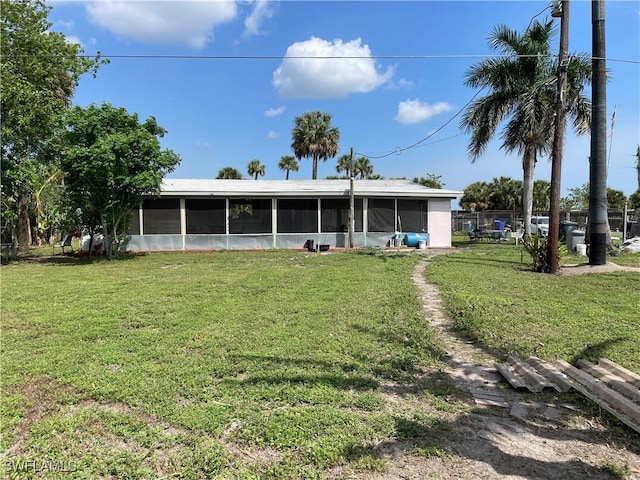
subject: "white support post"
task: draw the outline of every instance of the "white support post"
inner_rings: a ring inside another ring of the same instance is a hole
[[[277,248],[277,225],[278,221],[277,208],[277,199],[272,197],[272,248],[275,249]]]
[[[186,202],[185,198],[180,198],[180,227],[181,231],[182,249],[183,251],[186,250]]]

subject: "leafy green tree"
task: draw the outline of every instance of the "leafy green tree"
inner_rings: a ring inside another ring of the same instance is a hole
[[[290,172],[293,171],[297,172],[299,169],[299,165],[297,160],[292,156],[282,156],[278,164],[278,168],[286,172],[285,180],[288,180]]]
[[[561,208],[564,210],[583,210],[588,208],[589,202],[589,183],[585,183],[580,187],[576,187],[568,189],[569,194],[565,197],[561,199]]]
[[[33,193],[34,221],[36,226],[35,233],[35,243],[40,244],[44,242],[51,242],[56,229],[62,225],[65,207],[64,194],[64,182],[63,184],[64,173],[59,166],[49,164],[41,163],[36,165],[37,173]]]
[[[104,102],[100,107],[94,104],[86,108],[73,107],[65,117],[64,127],[56,138],[56,151],[60,152],[60,165],[65,174],[65,191],[72,204],[83,211],[84,226],[90,231],[94,231],[97,221],[102,228],[107,255],[117,254],[132,217],[132,212],[145,197],[159,195],[163,177],[175,169],[180,161],[179,156],[170,150],[161,150],[160,139],[166,132],[152,116],[140,123],[137,114],[129,114],[126,109],[114,107]]]
[[[292,133],[292,142],[291,147],[297,159],[307,158],[311,158],[313,162],[312,169],[312,179],[317,180],[318,160],[326,161],[327,159],[335,157],[339,149],[338,143],[340,137],[338,128],[331,126],[331,115],[318,111],[312,111],[296,117],[294,127]]]
[[[413,178],[413,182],[424,186],[430,188],[440,189],[444,188],[445,184],[441,180],[442,177],[431,173],[426,173],[426,177],[422,177],[418,178],[418,177]]]
[[[255,180],[257,180],[259,176],[265,176],[265,165],[261,163],[259,159],[254,159],[248,163],[247,171],[248,175],[254,177]]]
[[[236,169],[232,167],[224,167],[219,170],[216,179],[232,179],[236,180],[243,179],[243,175]]]
[[[491,190],[488,183],[479,181],[471,184],[466,187],[463,192],[463,195],[460,201],[460,206],[464,209],[474,211],[480,211],[487,210],[491,204]]]
[[[354,162],[354,175],[361,179],[365,179],[369,178],[373,173],[374,168],[372,164],[368,158],[364,157],[358,157]]]
[[[475,88],[487,88],[491,91],[486,95],[473,101],[466,111],[461,121],[461,127],[472,134],[468,149],[473,162],[482,155],[500,125],[504,125],[501,136],[503,140],[501,147],[508,152],[517,152],[523,156],[523,203],[525,235],[530,237],[530,224],[533,201],[534,170],[538,155],[550,153],[552,147],[554,132],[554,111],[556,95],[557,65],[549,46],[553,31],[552,20],[543,24],[536,20],[521,34],[503,25],[496,26],[490,37],[490,46],[502,56],[481,61],[471,67],[466,76],[466,85]],[[582,135],[590,130],[590,101],[582,94],[583,86],[591,82],[591,64],[587,56],[572,54],[568,64],[566,97],[569,116],[572,120],[575,132]]]
[[[631,195],[629,197],[629,208],[634,209],[640,209],[640,189],[639,189]]]
[[[36,164],[43,162],[42,154],[45,142],[59,125],[61,116],[70,105],[73,94],[81,76],[93,70],[94,76],[102,61],[83,57],[80,45],[67,42],[63,34],[51,31],[52,23],[47,19],[51,8],[42,0],[3,1],[0,10],[0,110],[2,142],[0,152],[2,168],[2,212],[4,221],[16,221],[18,228],[19,251],[27,251],[31,240],[29,211],[32,207]]]
[[[610,188],[607,188],[607,208],[624,208],[624,206],[627,202],[627,198],[623,191]]]

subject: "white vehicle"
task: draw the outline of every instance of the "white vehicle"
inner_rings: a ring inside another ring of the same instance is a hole
[[[629,239],[622,243],[621,247],[620,245],[620,250],[623,250],[633,252],[640,252],[640,237],[634,237],[630,239]]]
[[[537,235],[543,237],[548,236],[549,228],[549,216],[532,216],[531,221],[531,236]]]

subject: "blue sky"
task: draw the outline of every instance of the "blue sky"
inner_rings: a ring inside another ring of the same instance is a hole
[[[258,158],[266,167],[266,179],[284,179],[284,173],[276,168],[281,156],[291,155],[291,133],[295,117],[313,109],[330,113],[340,132],[340,154],[353,150],[370,158],[376,172],[388,178],[439,175],[448,189],[461,190],[474,181],[489,181],[496,176],[522,177],[521,158],[501,151],[499,135],[474,164],[467,155],[468,135],[459,129],[459,112],[477,91],[463,85],[466,70],[492,52],[486,39],[498,23],[523,32],[534,16],[541,20],[551,19],[548,1],[359,1],[355,2],[273,1],[105,1],[53,1],[52,29],[81,44],[87,55],[99,51],[112,61],[94,77],[84,76],[73,100],[78,105],[107,102],[139,114],[142,119],[153,115],[168,132],[161,143],[181,155],[182,161],[171,178],[214,178],[221,167],[233,166],[245,174],[248,161]],[[607,66],[612,76],[607,88],[608,118],[617,112],[612,136],[610,129],[609,186],[631,195],[638,187],[634,155],[640,140],[640,5],[637,1],[606,1]],[[568,134],[565,147],[562,179],[563,193],[588,181],[590,138]],[[591,53],[591,1],[571,0],[569,51]],[[550,180],[550,159],[541,157],[536,168],[536,179]],[[311,161],[303,159],[294,179],[311,179]],[[335,159],[320,165],[319,178],[335,174]],[[344,59],[300,59],[295,57],[351,57]],[[551,48],[557,52],[558,34]],[[168,56],[191,58],[157,58]]]

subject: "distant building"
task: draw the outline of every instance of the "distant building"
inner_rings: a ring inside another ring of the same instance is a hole
[[[164,179],[160,198],[147,199],[136,212],[126,242],[126,249],[130,251],[303,248],[308,240],[334,247],[348,247],[349,180],[307,180],[303,181],[176,179]],[[451,247],[451,201],[461,196],[463,192],[428,188],[407,180],[358,180],[354,182],[355,208],[355,224],[354,243],[356,247],[383,247],[391,245],[396,232],[429,233],[429,247]]]

